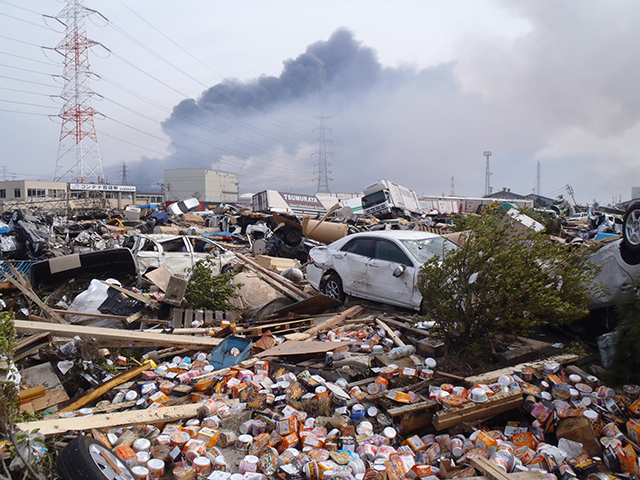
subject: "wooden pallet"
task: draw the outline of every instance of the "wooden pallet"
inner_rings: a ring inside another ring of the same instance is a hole
[[[185,309],[175,308],[173,312],[173,318],[171,324],[172,328],[192,328],[193,322],[198,321],[201,325],[210,326],[219,325],[223,319],[232,323],[237,323],[240,318],[240,313],[236,311],[229,311],[225,312],[221,311],[201,310]]]
[[[278,332],[278,334],[282,334],[292,332],[300,328],[305,328],[313,324],[313,318],[308,318],[306,319],[296,320],[267,324],[262,324],[244,328],[239,328],[235,331],[247,337],[258,337],[269,331],[273,333]]]

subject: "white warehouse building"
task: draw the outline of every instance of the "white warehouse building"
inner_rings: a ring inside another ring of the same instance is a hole
[[[238,181],[237,174],[228,172],[204,169],[171,169],[164,171],[164,177],[165,197],[167,201],[179,201],[194,197],[203,202],[238,202]]]

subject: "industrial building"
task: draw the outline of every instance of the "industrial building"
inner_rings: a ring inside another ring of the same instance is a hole
[[[237,174],[228,172],[204,169],[172,169],[164,171],[164,179],[165,197],[167,201],[178,201],[190,198],[196,198],[202,202],[238,202],[238,181]]]

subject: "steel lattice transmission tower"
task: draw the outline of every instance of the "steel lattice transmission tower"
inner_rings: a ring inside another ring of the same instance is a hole
[[[491,177],[490,164],[489,159],[493,152],[489,151],[484,151],[483,155],[486,157],[486,162],[485,185],[485,196],[491,195],[492,191],[490,184],[490,175]]]
[[[333,130],[325,126],[325,121],[333,117],[317,116],[319,117],[313,117],[320,121],[320,126],[315,129],[319,131],[318,150],[317,154],[318,156],[318,161],[316,165],[318,165],[317,192],[322,193],[329,193],[329,172],[328,168],[329,164],[327,160],[327,155],[333,155],[333,153],[326,150],[327,143],[331,143],[331,141],[326,139],[326,132]]]
[[[94,120],[95,111],[89,103],[95,93],[90,89],[89,81],[92,74],[89,63],[88,55],[89,49],[99,43],[87,38],[85,26],[85,17],[95,12],[84,7],[81,0],[67,0],[66,6],[55,18],[66,27],[65,38],[54,49],[64,57],[64,68],[62,77],[65,83],[60,96],[64,102],[59,116],[62,120],[59,147],[54,177],[54,181],[66,179],[80,183],[90,182],[105,183],[102,159],[100,154]]]

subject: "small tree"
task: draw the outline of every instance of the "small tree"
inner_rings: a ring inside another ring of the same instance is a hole
[[[568,324],[588,314],[587,306],[595,291],[591,285],[598,267],[585,261],[581,251],[570,249],[563,245],[547,241],[545,236],[528,229],[519,229],[503,219],[504,215],[495,208],[487,208],[481,216],[467,222],[468,232],[464,234],[465,242],[461,248],[448,254],[445,258],[434,258],[424,264],[420,272],[419,287],[423,297],[423,311],[431,318],[450,344],[468,345],[498,333],[526,334],[538,325],[549,324]]]
[[[231,280],[234,274],[230,273],[224,273],[216,276],[212,274],[212,269],[214,265],[212,257],[208,257],[199,261],[195,265],[185,293],[185,297],[190,307],[198,309],[227,311],[232,310],[237,310],[238,307],[230,303],[230,299],[239,297],[237,286]]]

